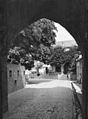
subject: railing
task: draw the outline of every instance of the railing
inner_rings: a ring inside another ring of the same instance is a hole
[[[75,112],[75,119],[82,119],[82,107],[79,100],[76,90],[73,85],[73,83],[71,83],[73,91],[74,100]]]

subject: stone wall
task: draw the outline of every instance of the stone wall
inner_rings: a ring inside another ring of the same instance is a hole
[[[25,84],[25,70],[24,66],[13,64],[7,64],[7,70],[8,84],[8,93],[11,93],[18,90],[22,88],[24,88]]]
[[[78,60],[80,61],[77,61],[76,66],[77,71],[76,69],[77,79],[78,83],[82,83],[82,60]]]

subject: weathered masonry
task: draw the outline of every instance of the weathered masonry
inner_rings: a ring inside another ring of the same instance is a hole
[[[19,65],[15,64],[8,63],[7,66],[7,72],[8,86],[8,93],[11,93],[25,87],[25,70],[24,66]]]
[[[59,23],[67,29],[76,40],[76,41],[80,47],[83,57],[83,100],[83,119],[87,119],[88,117],[88,74],[88,1],[86,0],[0,0],[0,105],[3,105],[1,106],[0,107],[0,119],[2,119],[2,113],[2,109],[4,109],[3,111],[7,111],[8,109],[7,85],[7,77],[6,72],[7,74],[6,65],[6,57],[9,46],[9,45],[15,37],[18,32],[28,25],[41,18],[45,18],[50,19]]]

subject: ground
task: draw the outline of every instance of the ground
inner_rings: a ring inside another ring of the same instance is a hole
[[[49,80],[46,82],[39,82],[35,84],[28,84],[25,89],[22,89],[9,95],[9,111],[5,114],[4,115],[4,119],[73,119],[73,96],[72,92],[71,83],[69,80],[67,80],[65,75],[60,75],[58,79],[51,80],[47,79]]]

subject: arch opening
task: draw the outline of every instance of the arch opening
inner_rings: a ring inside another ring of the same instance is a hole
[[[44,18],[45,17],[56,21],[64,26],[74,37],[79,45],[80,48],[83,54],[84,66],[85,67],[83,70],[84,75],[83,78],[84,78],[83,83],[84,81],[83,85],[84,93],[83,98],[84,96],[84,101],[83,101],[85,106],[83,107],[85,108],[84,111],[85,113],[85,110],[88,110],[86,107],[87,104],[88,106],[87,99],[87,95],[85,83],[87,86],[87,81],[86,81],[88,76],[87,75],[87,58],[88,60],[86,53],[87,55],[87,47],[88,43],[85,37],[85,26],[83,22],[86,17],[84,18],[83,19],[82,15],[85,16],[83,12],[82,11],[83,7],[82,4],[79,3],[79,1],[75,0],[76,1],[72,0],[69,2],[69,0],[65,1],[64,0],[60,1],[57,2],[56,0],[54,1],[52,0],[52,2],[49,0],[48,1],[36,2],[36,0],[28,1],[30,0],[24,1],[19,1],[15,0],[13,1],[9,1],[7,5],[8,9],[8,14],[7,14],[7,10],[6,13],[7,15],[2,19],[6,18],[6,20],[2,20],[4,21],[2,23],[7,21],[8,22],[8,32],[5,36],[6,39],[8,33],[8,41],[2,37],[4,36],[1,33],[1,39],[3,39],[1,43],[0,43],[2,58],[0,59],[2,63],[0,64],[1,68],[2,66],[1,70],[5,71],[3,69],[3,67],[6,68],[6,66],[2,65],[3,61],[5,57],[4,56],[6,51],[6,49],[4,53],[4,48],[1,47],[6,46],[7,42],[8,42],[12,40],[14,35],[16,34],[22,29],[29,24],[30,24],[34,21],[35,21],[40,18]],[[5,28],[5,24],[7,28],[7,22],[6,24],[5,22],[2,26],[4,26]],[[5,80],[7,78],[3,75],[1,77],[1,80],[3,76]],[[7,29],[3,30],[2,28],[1,31],[5,31],[6,34]],[[1,13],[0,11],[1,16],[5,16]],[[5,90],[5,95],[7,96],[7,94]],[[4,80],[6,84],[7,84],[7,81]],[[6,59],[5,58],[5,63],[6,63]],[[3,73],[6,74],[6,71]],[[6,90],[6,88],[3,89]],[[85,114],[87,115],[86,112]],[[13,9],[14,7],[14,11]],[[1,72],[2,75],[2,71]],[[4,87],[3,85],[2,87]],[[5,98],[7,99],[7,97]],[[66,4],[63,4],[64,3]],[[4,4],[3,5],[4,7]]]
[[[13,49],[11,46],[9,53],[10,53],[8,57],[8,62],[18,65],[19,64],[24,65],[28,72],[28,68],[30,71],[35,65],[35,60],[38,61],[37,64],[38,67],[36,68],[37,72],[37,77],[40,77],[41,74],[39,73],[42,72],[38,70],[44,65],[51,65],[52,67],[49,71],[55,73],[60,71],[62,74],[61,69],[62,71],[61,66],[65,65],[64,66],[64,73],[68,74],[68,69],[70,68],[72,72],[72,68],[74,68],[74,64],[76,69],[76,60],[79,56],[81,53],[78,48],[78,46],[74,39],[61,25],[54,22],[45,18],[43,18],[39,20],[28,26],[19,32],[18,33],[15,38],[15,40],[12,45],[13,47],[14,45]],[[33,69],[32,72],[33,73],[36,73],[35,69]],[[34,75],[30,77],[32,78],[34,78],[35,74],[32,74]],[[54,59],[55,57],[59,57],[58,59]],[[29,77],[27,77],[27,80],[29,83],[28,79]],[[71,56],[72,52],[74,54]],[[55,56],[59,54],[61,55],[57,56]],[[61,60],[63,61],[59,61],[59,59]],[[70,55],[67,54],[71,53],[70,54]],[[62,59],[59,58],[62,57]],[[24,86],[26,84],[25,82]],[[51,38],[49,37],[52,36]],[[70,66],[73,65],[72,67]],[[43,51],[43,55],[42,53]],[[30,66],[31,64],[31,68]],[[72,58],[74,59],[71,59]],[[69,71],[70,73],[70,70]],[[20,72],[19,73],[20,75]]]

